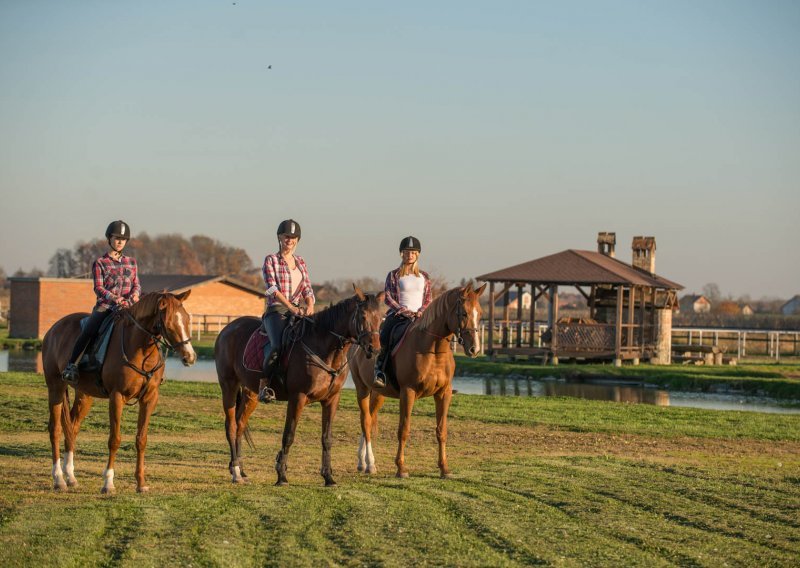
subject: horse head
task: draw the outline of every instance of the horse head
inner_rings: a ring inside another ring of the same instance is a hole
[[[384,292],[374,295],[365,293],[353,283],[355,295],[356,308],[349,332],[355,337],[358,344],[364,351],[368,360],[380,350],[379,330],[383,314],[381,308],[383,304]]]
[[[481,342],[479,324],[482,314],[479,298],[485,289],[486,283],[474,290],[471,283],[461,288],[454,317],[455,323],[450,326],[455,332],[458,341],[463,347],[465,354],[472,358],[476,357],[481,349]]]
[[[190,317],[181,303],[190,295],[191,289],[181,294],[175,295],[165,291],[146,294],[128,310],[131,317],[148,333],[155,338],[158,338],[169,348],[179,353],[183,364],[188,367],[194,364],[197,358],[190,341]]]

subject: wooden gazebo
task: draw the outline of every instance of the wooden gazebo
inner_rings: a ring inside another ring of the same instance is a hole
[[[614,258],[614,233],[601,233],[598,243],[599,252],[571,249],[476,277],[490,284],[488,340],[484,351],[493,358],[499,355],[539,357],[557,364],[560,359],[607,359],[619,364],[625,359],[637,363],[642,360],[665,364],[670,362],[672,311],[677,304],[677,291],[684,287],[654,273],[655,241],[652,237],[635,237],[633,241],[633,266]],[[494,331],[498,315],[495,303],[502,298],[502,321],[510,323],[509,292],[516,287],[516,297],[521,298],[527,286],[533,299],[528,325],[524,325],[522,303],[517,302],[514,340],[509,339],[508,326],[497,338]],[[558,287],[575,287],[587,301],[589,317],[579,319],[559,318]],[[547,330],[539,336],[535,332],[535,304],[540,299],[547,301]],[[523,331],[523,326],[530,330],[526,337]]]

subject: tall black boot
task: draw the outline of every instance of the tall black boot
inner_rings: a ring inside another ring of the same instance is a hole
[[[388,349],[383,347],[376,359],[373,387],[381,388],[385,387],[387,379],[385,372],[385,367]]]

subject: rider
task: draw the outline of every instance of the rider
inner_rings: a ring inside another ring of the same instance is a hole
[[[401,321],[405,319],[416,320],[432,301],[430,278],[426,272],[420,270],[417,263],[421,250],[421,245],[418,239],[412,236],[408,236],[401,241],[399,248],[402,261],[398,268],[389,272],[385,282],[385,303],[390,307],[380,333],[381,351],[376,361],[374,386],[382,387],[386,385],[385,365],[388,358],[389,344],[393,328]]]
[[[97,302],[85,326],[77,339],[68,363],[62,373],[62,378],[69,384],[77,383],[79,374],[77,364],[85,350],[100,328],[105,319],[120,308],[129,307],[138,301],[141,294],[136,259],[122,254],[130,236],[130,228],[125,222],[118,220],[110,223],[107,228],[105,234],[110,250],[105,254],[94,261],[92,268],[94,283],[94,291],[97,297]]]
[[[314,313],[315,298],[305,262],[301,257],[294,254],[296,247],[301,236],[301,226],[291,218],[280,223],[277,230],[279,249],[278,253],[266,255],[262,269],[262,274],[266,286],[267,308],[262,318],[262,324],[269,338],[269,345],[264,357],[263,368],[265,377],[261,381],[259,387],[259,401],[269,402],[275,399],[274,391],[269,387],[270,377],[269,363],[273,353],[279,347],[287,321],[287,314],[296,315],[310,315]],[[300,299],[305,301],[305,306],[300,306]]]

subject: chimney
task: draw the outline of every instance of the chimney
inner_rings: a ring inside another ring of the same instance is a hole
[[[643,270],[651,274],[655,274],[655,255],[656,245],[654,237],[650,237],[634,236],[632,243],[632,263],[633,267]]]
[[[615,256],[615,252],[616,236],[615,232],[599,232],[597,238],[598,252],[607,256],[614,258]]]

